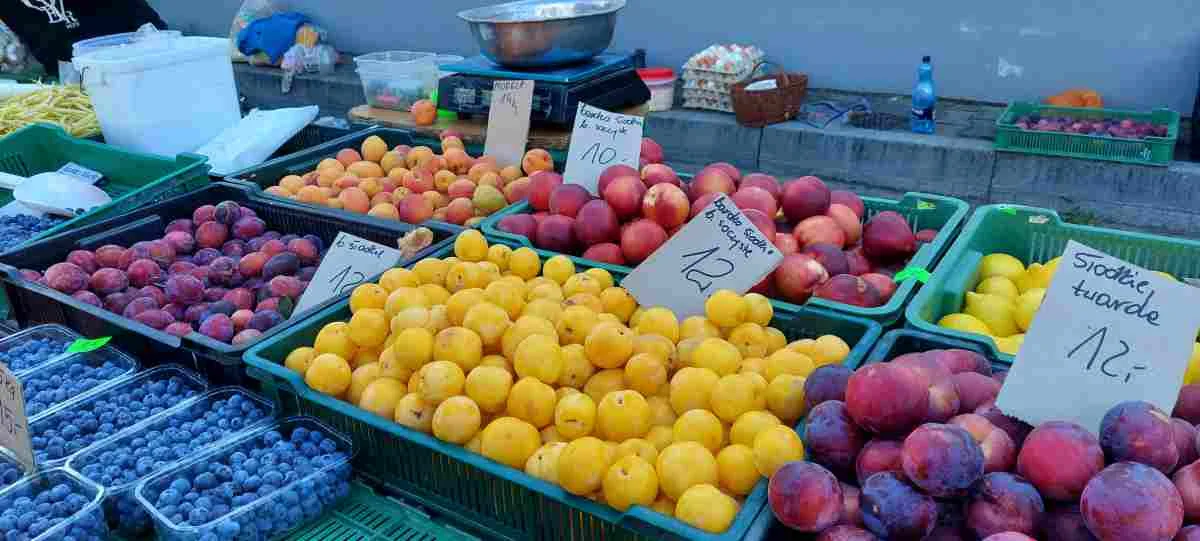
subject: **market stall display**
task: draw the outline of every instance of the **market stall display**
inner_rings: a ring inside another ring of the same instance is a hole
[[[387,246],[396,246],[399,238],[415,228],[403,223],[380,224],[303,207],[290,207],[253,198],[247,186],[215,183],[189,194],[142,208],[116,220],[78,229],[46,240],[36,249],[10,253],[0,258],[6,287],[16,318],[24,324],[49,322],[68,324],[90,336],[113,336],[118,346],[138,357],[162,355],[177,359],[180,348],[198,355],[188,362],[217,381],[238,382],[242,374],[240,356],[252,341],[276,332],[303,284],[301,273],[314,272],[319,251],[342,231]],[[430,225],[429,253],[458,230]],[[233,343],[239,326],[258,330]],[[44,285],[38,282],[51,266],[57,266]],[[183,337],[165,332],[171,322],[188,322],[171,329]],[[250,240],[233,239],[235,230]],[[219,222],[216,206],[224,204]],[[79,265],[89,265],[90,274]]]
[[[778,456],[791,456],[794,443],[786,426],[799,417],[797,386],[815,364],[854,363],[878,333],[878,324],[821,311],[780,314],[762,296],[723,292],[711,300],[712,314],[728,331],[724,333],[708,318],[696,317],[680,322],[665,308],[641,308],[618,284],[624,273],[595,264],[576,266],[564,256],[485,242],[476,231],[460,233],[453,251],[384,274],[379,283],[359,286],[348,301],[307,319],[290,334],[261,344],[246,357],[268,394],[291,404],[294,395],[301,410],[385,446],[365,446],[359,464],[388,483],[470,505],[456,512],[468,513],[500,528],[537,528],[547,536],[624,534],[624,519],[678,535],[708,539],[739,537],[762,504],[758,465],[769,472]],[[563,505],[602,518],[586,526],[529,519],[540,507]],[[470,483],[408,475],[435,457],[430,448],[455,460],[447,475]],[[740,475],[724,479],[746,500],[740,503],[708,486],[684,495],[693,485],[718,484],[718,456]],[[492,506],[488,493],[519,490],[522,498],[537,498],[516,515]],[[743,445],[725,449],[721,418],[737,421],[734,436]],[[691,463],[705,471],[695,484],[676,474]],[[553,453],[578,458],[579,466],[554,469]],[[758,445],[750,435],[767,425],[778,427]],[[662,492],[635,488],[648,472]],[[714,387],[728,389],[727,400],[708,401]],[[631,465],[608,467],[618,456]],[[586,501],[588,495],[617,509]]]
[[[139,365],[136,360],[112,348],[102,348],[94,351],[70,354],[60,359],[23,373],[17,377],[23,389],[27,418],[32,419],[47,411],[82,398],[109,386],[116,385],[125,380],[138,370]]]
[[[1189,240],[1066,223],[1053,210],[1013,205],[989,205],[977,209],[945,256],[943,262],[907,308],[906,319],[909,326],[926,332],[995,344],[1006,362],[1012,361],[1041,302],[1041,293],[1048,285],[1067,241],[1074,240],[1140,266],[1165,273],[1177,279],[1200,276],[1199,242]]]
[[[71,329],[58,325],[37,325],[0,339],[0,359],[17,377],[66,355],[68,346],[81,336]]]
[[[702,213],[718,194],[726,194],[786,257],[781,266],[752,290],[783,302],[788,309],[810,302],[820,307],[840,310],[889,323],[897,321],[916,286],[911,280],[892,278],[905,268],[930,269],[939,261],[968,211],[967,203],[955,198],[911,192],[899,201],[865,197],[843,190],[831,190],[817,177],[805,176],[780,183],[775,177],[760,173],[744,174],[728,163],[709,164],[694,177],[681,176],[663,163],[661,148],[650,138],[643,139],[641,172],[623,164],[610,167],[597,179],[601,197],[595,198],[579,185],[563,183],[562,177],[549,171],[531,176],[528,201],[509,207],[483,223],[482,230],[494,237],[622,267],[640,263],[665,242],[687,221]]]
[[[73,539],[81,541],[105,541],[109,534],[100,505],[104,490],[81,478],[74,472],[64,469],[48,469],[23,479],[6,489],[0,491],[0,527],[11,539]]]
[[[996,136],[994,146],[996,150],[1160,166],[1166,166],[1172,160],[1179,131],[1180,113],[1166,109],[1158,109],[1148,113],[1111,109],[1053,106],[1014,101],[996,121]]]

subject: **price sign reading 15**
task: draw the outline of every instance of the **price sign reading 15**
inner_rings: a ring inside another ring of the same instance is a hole
[[[759,282],[779,264],[784,257],[775,247],[733,203],[728,197],[722,194],[626,277],[622,284],[644,306],[667,306],[681,318],[704,313],[704,303],[709,295],[721,289],[730,289],[742,294]]]

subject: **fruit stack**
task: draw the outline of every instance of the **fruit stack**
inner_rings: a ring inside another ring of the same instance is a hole
[[[319,516],[329,507],[349,494],[351,443],[318,422],[304,418],[292,418],[256,430],[232,441],[221,443],[200,455],[152,476],[136,488],[137,500],[151,513],[160,538],[196,540],[274,539]]]
[[[634,505],[645,506],[707,532],[725,532],[744,501],[760,480],[784,463],[801,458],[800,440],[791,426],[802,416],[804,380],[816,367],[841,363],[851,351],[846,342],[833,334],[788,343],[783,332],[771,326],[774,310],[766,297],[722,290],[708,298],[705,315],[680,319],[665,307],[642,307],[601,267],[578,272],[571,259],[559,254],[542,261],[533,249],[490,245],[477,230],[458,235],[452,257],[423,259],[410,269],[391,269],[375,284],[360,285],[349,296],[350,320],[324,324],[312,345],[293,349],[283,362],[316,391],[345,400],[370,413],[453,444],[562,487],[566,491],[625,511]]]
[[[544,172],[531,177],[529,204],[534,212],[506,215],[496,223],[497,230],[528,238],[536,247],[615,265],[638,265],[719,195],[726,194],[786,257],[778,268],[752,291],[800,305],[813,296],[859,307],[877,307],[886,304],[898,288],[892,276],[907,264],[922,243],[933,241],[938,231],[929,228],[915,232],[906,218],[895,211],[881,211],[868,218],[865,203],[856,193],[830,189],[818,177],[806,176],[780,183],[775,177],[760,173],[743,174],[729,163],[713,163],[702,170],[685,186],[673,169],[661,163],[662,151],[653,140],[643,139],[643,160],[647,162],[640,172],[626,165],[611,166],[598,177],[599,198],[593,198],[581,185],[563,184],[562,176]]]
[[[269,230],[253,209],[231,201],[197,207],[190,218],[170,221],[160,239],[136,242],[127,248],[113,243],[91,250],[75,250],[43,272],[21,269],[23,279],[38,282],[81,301],[180,337],[196,331],[216,341],[238,345],[251,342],[283,321],[305,290],[323,256],[325,243],[317,235],[286,235]]]
[[[108,539],[108,531],[99,503],[100,489],[68,470],[52,469],[43,471],[34,476],[26,478],[0,493],[0,532],[4,532],[6,540],[57,539],[83,541],[103,541]]]
[[[528,150],[519,166],[499,167],[494,158],[488,156],[472,157],[465,150],[460,135],[447,131],[442,134],[440,155],[429,147],[401,145],[389,150],[385,141],[377,135],[367,137],[359,149],[346,148],[318,163],[315,170],[303,175],[287,175],[265,191],[270,194],[302,202],[386,219],[418,224],[432,219],[470,227],[509,204],[524,198],[530,182],[528,176],[540,171],[554,171],[553,159],[547,151],[540,149]]]
[[[33,450],[39,466],[51,466],[60,464],[88,446],[197,396],[205,390],[206,384],[196,376],[178,367],[167,365],[142,372],[130,379],[83,399],[49,411],[42,416],[32,420],[28,425]]]
[[[134,488],[139,481],[195,455],[204,448],[255,428],[269,421],[274,416],[274,406],[260,398],[236,388],[226,388],[210,392],[196,400],[133,431],[91,447],[73,457],[67,466],[106,489],[104,509],[110,525],[120,534],[128,538],[141,536],[149,532],[153,525],[150,516],[135,499]],[[221,468],[214,473],[220,483],[233,482],[232,473]],[[219,508],[209,507],[214,513],[221,514]]]
[[[989,541],[1072,540],[1200,540],[1200,526],[1180,527],[1200,521],[1200,479],[1195,418],[1171,418],[1147,402],[1123,402],[1112,407],[1101,422],[1098,438],[1082,426],[1066,421],[1049,421],[1035,428],[1006,415],[993,404],[1006,373],[993,370],[983,356],[965,350],[934,350],[900,355],[885,363],[870,364],[849,375],[823,366],[806,381],[806,394],[820,394],[821,400],[806,416],[804,441],[810,462],[793,462],[782,467],[770,480],[768,495],[774,514],[784,524],[799,531],[817,533],[820,541],[890,539],[984,539]],[[1200,393],[1179,400],[1195,415]]]

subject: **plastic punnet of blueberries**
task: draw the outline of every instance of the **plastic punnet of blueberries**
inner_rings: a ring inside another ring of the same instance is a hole
[[[22,382],[27,417],[33,418],[55,406],[77,398],[94,389],[132,374],[138,369],[138,362],[109,348],[70,356],[65,359],[26,373],[18,378]]]
[[[161,538],[214,541],[241,539],[271,539],[287,532],[320,515],[324,510],[349,494],[352,450],[349,443],[312,419],[292,418],[236,441],[221,445],[199,457],[144,481],[137,489],[138,499],[154,516]]]
[[[53,216],[45,216],[39,217],[22,214],[13,215],[0,217],[0,253],[6,252],[18,247],[43,231],[50,229],[62,223],[66,219]]]
[[[133,491],[136,482],[192,456],[207,447],[268,421],[274,415],[274,407],[269,402],[239,389],[226,388],[211,391],[196,401],[143,427],[139,430],[101,442],[72,458],[69,465],[88,479],[108,489],[104,502],[105,513],[111,527],[125,536],[141,536],[153,526],[150,517],[137,501]]]
[[[29,423],[31,441],[38,464],[52,464],[67,458],[96,442],[113,435],[139,422],[169,409],[204,392],[206,386],[200,378],[176,366],[162,366],[141,373],[131,379],[78,402],[67,405]]]
[[[97,541],[107,539],[108,533],[102,512],[96,500],[100,489],[64,470],[50,469],[25,479],[0,494],[0,532],[4,533],[4,541],[29,541],[35,539],[56,539],[82,541]]]
[[[73,338],[45,333],[38,333],[22,337],[13,337],[13,346],[5,348],[0,347],[0,363],[5,363],[12,372],[20,372],[34,368],[63,354]]]

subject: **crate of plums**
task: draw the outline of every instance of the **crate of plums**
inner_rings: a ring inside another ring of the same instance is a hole
[[[75,473],[65,469],[48,469],[24,478],[7,488],[0,489],[0,529],[6,541],[103,541],[109,538],[100,503],[103,496],[103,489],[81,478]]]
[[[153,519],[158,538],[173,541],[212,540],[265,540],[279,538],[318,517],[350,493],[351,461],[355,450],[349,440],[316,420],[304,417],[293,417],[260,428],[235,439],[221,443],[198,455],[150,477],[136,487],[136,497]]]
[[[433,225],[420,228],[403,223],[381,224],[313,209],[294,208],[252,198],[245,186],[216,183],[183,196],[147,207],[116,219],[51,237],[26,250],[0,256],[0,278],[12,303],[14,318],[21,324],[62,323],[89,337],[113,336],[113,344],[147,362],[176,362],[192,366],[216,382],[241,383],[241,355],[250,344],[277,331],[290,316],[334,238],[340,231],[388,246],[401,244],[401,252],[418,259],[448,241],[457,230]]]
[[[59,467],[77,453],[97,442],[119,434],[146,420],[193,401],[208,389],[204,379],[178,366],[166,365],[144,371],[127,380],[81,399],[51,409],[28,422],[28,429],[33,449],[39,467]]]
[[[95,444],[71,458],[67,466],[105,489],[103,508],[111,531],[127,539],[141,538],[152,532],[153,526],[150,516],[137,502],[134,492],[138,483],[153,474],[162,471],[211,447],[264,425],[272,420],[275,410],[273,404],[240,388],[226,387],[208,392],[196,400],[172,409],[133,429]]]

